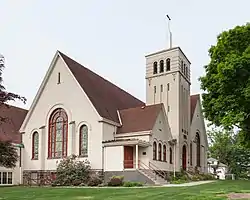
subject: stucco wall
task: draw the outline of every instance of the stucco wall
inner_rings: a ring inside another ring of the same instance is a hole
[[[114,135],[116,132],[116,126],[112,125],[111,125],[107,123],[102,122],[101,124],[102,124],[103,135],[102,140],[105,141],[112,140],[114,139]]]
[[[169,160],[170,156],[169,157],[170,153],[169,150],[170,146],[168,142],[168,141],[172,139],[172,135],[171,134],[169,125],[165,115],[163,111],[161,111],[158,116],[153,129],[152,132],[152,136],[150,141],[151,145],[148,149],[150,157],[150,162],[151,162],[159,168],[159,169],[168,171],[173,169],[173,164],[170,164]],[[163,157],[163,145],[166,145],[167,152],[166,157],[168,162],[158,161],[158,146],[160,142],[162,145],[162,159]],[[157,160],[153,160],[153,142],[156,141],[157,143]]]
[[[55,67],[51,73],[47,82],[37,103],[25,128],[23,136],[23,142],[25,146],[23,153],[23,168],[26,170],[52,170],[56,169],[56,163],[60,160],[56,159],[48,159],[48,122],[50,114],[57,108],[63,108],[67,113],[69,125],[68,128],[68,155],[74,154],[79,155],[79,129],[81,125],[86,124],[88,127],[88,159],[91,163],[93,169],[102,169],[102,125],[97,121],[100,119],[86,95],[68,69],[62,59],[59,56],[55,63]],[[39,134],[39,160],[31,160],[32,145],[32,133],[37,130]],[[61,78],[61,84],[57,84],[58,71],[60,72]],[[43,125],[44,127],[40,129]]]
[[[122,146],[106,146],[108,147],[104,147],[104,171],[122,171],[124,167],[123,163],[124,157],[124,147]]]
[[[207,152],[208,148],[207,143],[207,136],[203,121],[203,117],[202,115],[200,102],[198,100],[195,110],[191,126],[191,134],[190,139],[193,141],[195,140],[196,132],[198,132],[200,136],[201,152],[201,160],[200,158],[201,170],[203,172],[207,172]],[[196,149],[196,143],[193,142],[192,144],[193,144],[193,167],[196,166],[197,162]]]

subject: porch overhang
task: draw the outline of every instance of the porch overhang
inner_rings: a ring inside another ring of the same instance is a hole
[[[103,141],[102,144],[103,142],[103,147],[114,146],[133,146],[137,145],[141,147],[146,147],[150,146],[150,143],[146,141],[134,139],[133,140],[129,139],[125,140],[115,140]]]

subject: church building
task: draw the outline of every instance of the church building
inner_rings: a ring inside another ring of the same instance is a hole
[[[12,142],[16,144],[23,144],[20,148],[20,163],[11,176],[12,184],[25,183],[45,176],[56,177],[55,171],[60,160],[73,154],[78,156],[79,160],[89,160],[92,169],[103,172],[105,180],[114,175],[125,175],[125,180],[145,182],[152,184],[165,184],[164,176],[168,171],[177,172],[183,170],[191,171],[198,170],[202,173],[207,173],[207,156],[208,144],[201,104],[200,95],[190,95],[190,62],[179,46],[146,55],[146,103],[140,100],[100,76],[63,53],[57,51],[29,110],[28,111],[18,108],[5,109],[4,113],[14,118],[18,118],[19,124],[10,125],[3,131],[6,136],[0,139],[21,137]],[[0,168],[0,184],[2,183],[4,169]]]

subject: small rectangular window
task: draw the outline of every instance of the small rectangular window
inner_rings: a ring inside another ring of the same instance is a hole
[[[167,89],[169,92],[170,87],[169,82],[167,85]]]
[[[154,86],[154,93],[156,93],[156,86]]]
[[[168,113],[170,110],[170,106],[168,106]]]
[[[2,184],[2,172],[0,172],[0,184]]]
[[[58,72],[58,84],[62,83],[61,82],[60,72]]]
[[[3,172],[2,175],[2,184],[7,184],[7,172]]]
[[[8,184],[12,184],[12,172],[8,172]]]
[[[163,92],[163,85],[159,86],[161,87],[161,92]]]

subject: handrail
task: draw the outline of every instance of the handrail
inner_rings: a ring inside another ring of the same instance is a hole
[[[154,164],[150,162],[149,163],[149,167],[150,167],[155,171],[156,171],[156,173],[162,177],[164,180],[166,176],[166,173],[160,169]],[[151,164],[153,166],[152,168],[151,166]]]
[[[156,176],[157,174],[154,170],[150,169],[150,167],[141,161],[139,159],[139,163],[140,169],[142,166],[143,169],[148,170],[150,170],[147,172],[151,172],[151,173],[154,177],[155,181],[157,179]]]

